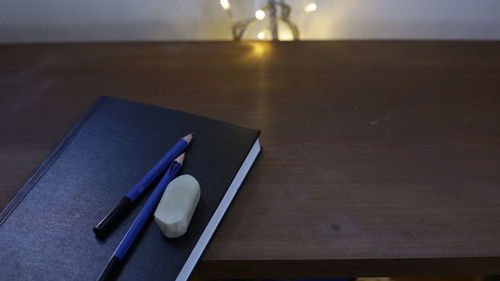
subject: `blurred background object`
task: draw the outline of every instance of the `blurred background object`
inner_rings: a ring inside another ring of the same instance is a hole
[[[299,40],[299,30],[290,18],[292,9],[284,0],[265,0],[264,3],[258,6],[254,9],[249,9],[251,12],[250,16],[243,12],[242,19],[236,19],[233,12],[235,6],[241,8],[251,1],[237,0],[230,1],[234,4],[230,4],[228,0],[220,0],[221,7],[226,11],[229,17],[233,21],[232,28],[233,40],[242,40],[245,34],[248,39],[248,34],[254,29],[254,37],[249,38],[263,40],[269,39],[274,41],[281,40]],[[311,12],[317,10],[317,6],[313,1],[304,7],[306,12]],[[254,27],[260,25],[257,30]],[[255,1],[259,3],[264,1]]]
[[[152,41],[175,40],[233,40],[232,21],[221,5],[227,3],[231,8],[235,21],[255,17],[255,12],[261,7],[267,5],[268,0],[206,0],[202,1],[196,0],[94,0],[78,1],[56,0],[1,0],[0,5],[0,42],[48,42],[81,41]],[[285,0],[286,4],[291,7],[290,20],[299,30],[301,40],[374,39],[480,39],[493,40],[500,39],[500,0],[443,0],[439,1],[431,0]],[[266,9],[263,20],[259,21],[246,31],[242,39],[272,39],[271,31],[266,23]],[[288,35],[279,33],[280,40],[290,39]],[[282,32],[287,30],[285,25]]]

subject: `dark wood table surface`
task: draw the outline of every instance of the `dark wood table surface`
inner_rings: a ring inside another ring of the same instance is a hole
[[[246,42],[54,44],[0,46],[0,207],[4,206],[97,97],[104,95],[124,98],[190,112],[262,130],[261,140],[264,149],[199,266],[198,275],[205,277],[303,277],[500,274],[500,42],[401,42],[349,41],[343,42],[300,42],[284,43]]]

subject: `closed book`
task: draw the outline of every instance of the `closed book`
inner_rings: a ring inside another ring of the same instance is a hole
[[[96,239],[92,229],[173,145],[182,137],[192,132],[194,136],[187,151],[181,174],[190,174],[199,181],[201,188],[201,197],[186,233],[179,238],[169,239],[165,237],[151,216],[123,262],[117,280],[172,280],[182,281],[188,279],[242,183],[261,150],[258,138],[259,131],[187,113],[115,98],[103,97],[96,102],[59,144],[0,214],[0,271],[2,280],[95,280],[98,276],[153,189],[156,181],[139,197],[133,209],[105,240]]]

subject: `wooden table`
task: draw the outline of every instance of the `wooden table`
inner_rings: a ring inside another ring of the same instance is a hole
[[[0,45],[0,206],[4,206],[53,148],[98,96],[104,95],[124,98],[190,112],[261,129],[264,150],[198,268],[198,274],[205,277],[308,277],[473,274],[500,274],[500,42],[355,42],[231,43],[137,43]]]

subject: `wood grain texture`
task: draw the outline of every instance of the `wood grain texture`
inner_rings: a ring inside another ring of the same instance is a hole
[[[500,42],[352,42],[233,43],[139,43],[12,45],[0,45],[0,207],[4,206],[53,148],[98,96],[105,95],[125,98],[202,115],[260,129],[264,150],[223,222],[198,269],[201,277],[312,277],[453,274],[500,274]]]

